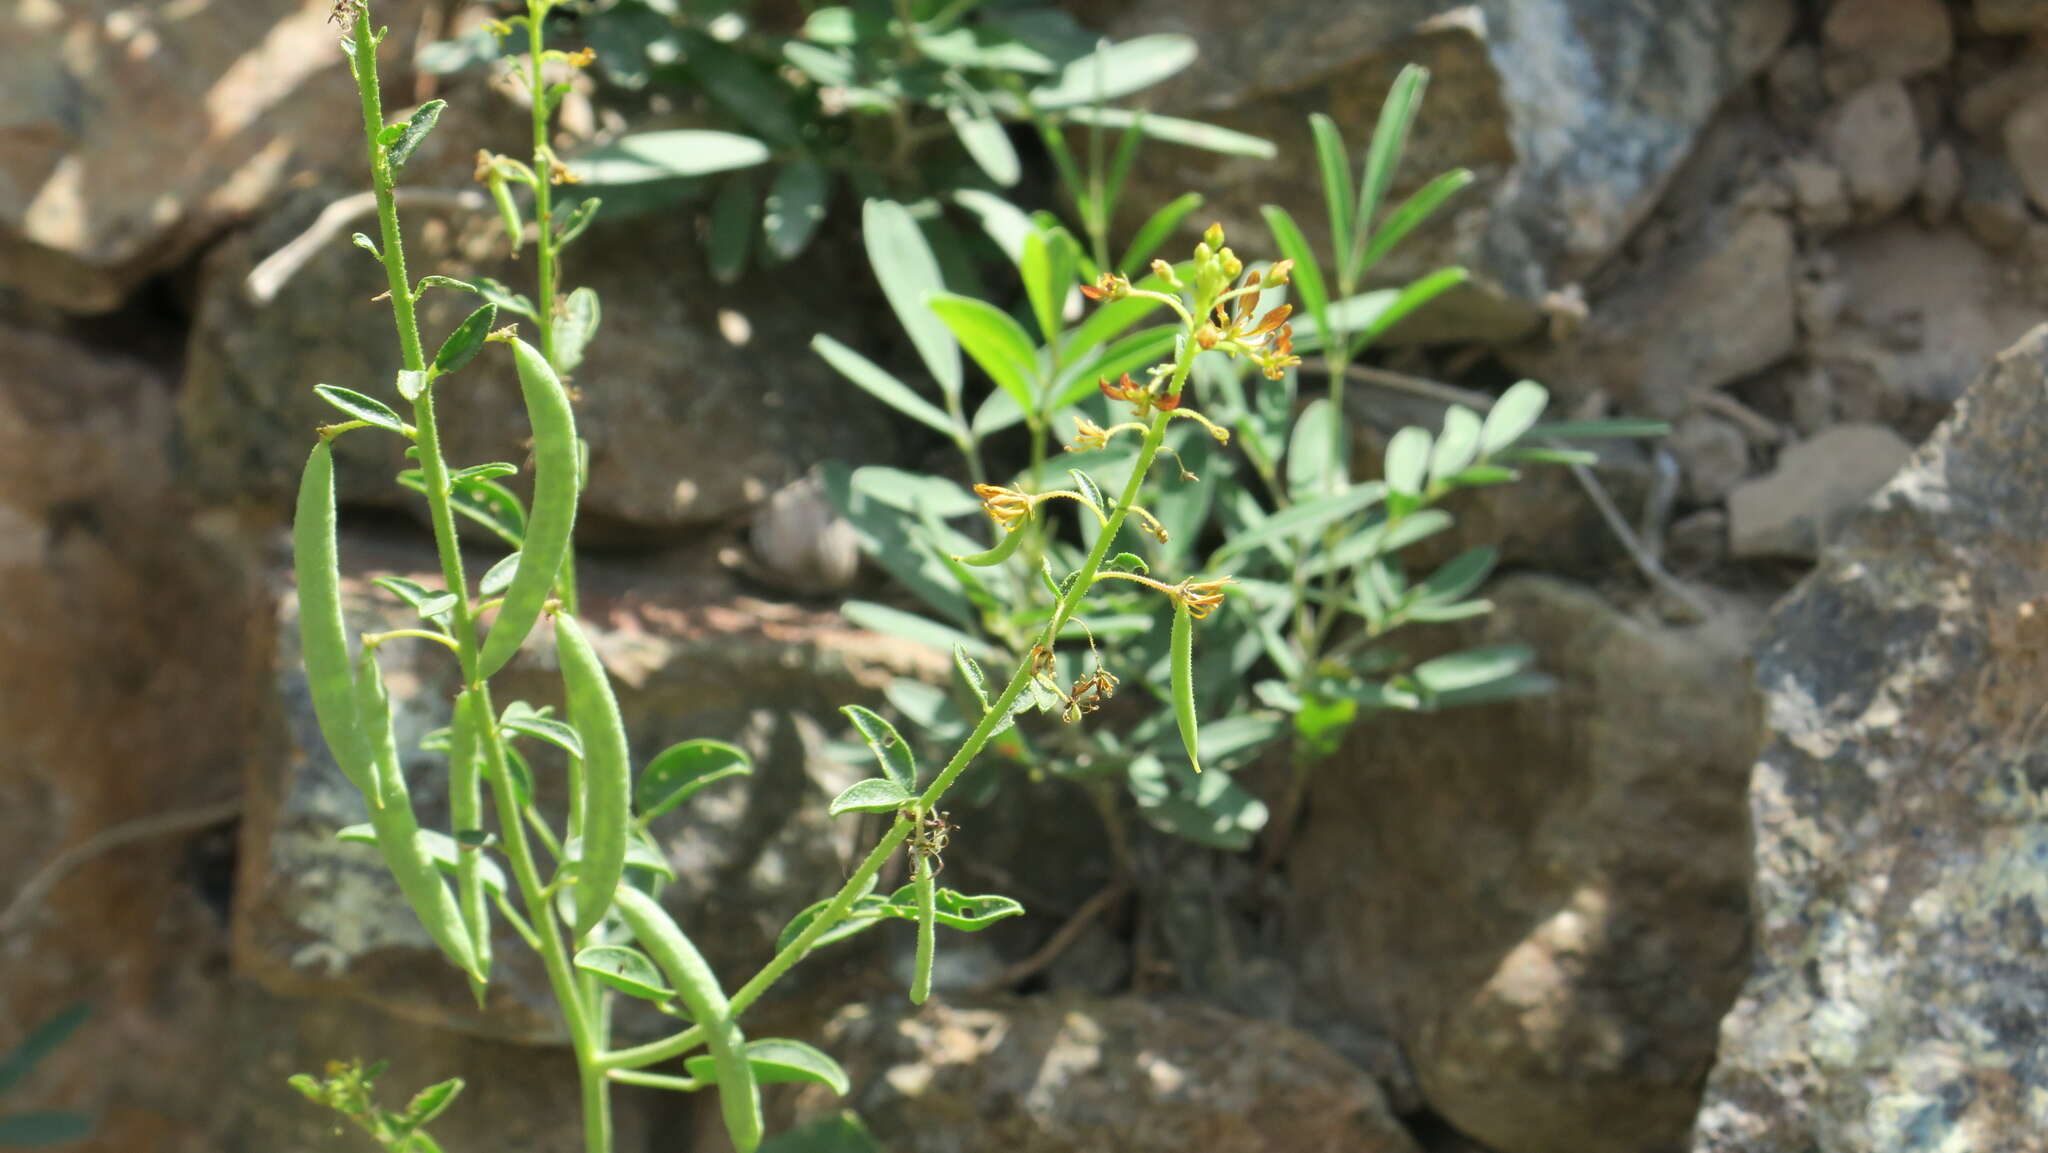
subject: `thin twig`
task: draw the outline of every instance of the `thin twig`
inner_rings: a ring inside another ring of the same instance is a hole
[[[253,303],[267,306],[283,288],[320,250],[359,220],[376,213],[375,193],[367,191],[346,196],[329,204],[306,230],[252,268],[245,280],[245,291]],[[421,189],[397,189],[397,199],[406,207],[427,209],[448,208],[473,211],[492,211],[492,205],[486,194],[474,189]]]
[[[60,853],[30,878],[0,914],[0,936],[13,932],[56,885],[76,869],[109,852],[145,840],[185,833],[222,824],[239,817],[243,807],[240,797],[205,806],[156,814],[105,828]]]
[[[984,994],[1011,988],[1037,974],[1052,963],[1078,940],[1083,931],[1097,918],[1116,906],[1130,893],[1130,886],[1127,880],[1118,880],[1094,894],[1033,954],[1009,966],[996,976],[976,987],[975,993]]]

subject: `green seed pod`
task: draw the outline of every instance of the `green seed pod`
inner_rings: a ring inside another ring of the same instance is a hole
[[[571,544],[578,490],[577,437],[570,402],[554,371],[535,348],[514,338],[515,361],[533,437],[534,485],[532,504],[518,563],[479,659],[478,678],[489,678],[516,653],[537,621]]]
[[[993,566],[1001,563],[1015,552],[1024,534],[1019,531],[1006,531],[1001,540],[989,549],[979,553],[954,557],[953,559],[965,564],[983,567]]]
[[[909,993],[912,1003],[922,1005],[930,995],[935,951],[935,889],[929,855],[915,853],[914,886],[918,915],[916,955],[913,979]]]
[[[353,675],[340,599],[334,470],[331,443],[324,439],[314,448],[302,476],[293,527],[294,566],[299,594],[300,642],[314,711],[324,739],[341,770],[367,799],[375,796],[368,749],[361,732],[353,699]]]
[[[1171,670],[1173,703],[1183,743],[1195,772],[1202,772],[1197,749],[1197,725],[1192,672],[1192,616],[1190,608],[1184,600],[1176,598],[1175,618],[1171,634]]]
[[[505,178],[494,170],[488,181],[491,193],[500,213],[514,255],[518,255],[523,237],[523,223],[519,209],[510,192]]]
[[[763,1125],[759,1089],[741,1031],[731,1017],[729,1001],[703,957],[657,901],[628,885],[617,890],[616,906],[641,946],[660,966],[695,1021],[707,1032],[707,1047],[714,1063],[723,1116],[737,1153],[752,1153],[760,1144]]]
[[[596,927],[611,904],[623,874],[630,823],[630,756],[620,713],[607,676],[588,639],[573,617],[563,612],[556,617],[557,650],[570,721],[582,739],[584,753],[581,777],[581,858],[575,882],[575,933],[578,937]]]
[[[478,707],[473,691],[465,691],[456,698],[453,715],[449,789],[451,826],[455,833],[482,830],[482,810]],[[467,844],[460,849],[457,864],[458,903],[480,973],[487,978],[492,961],[490,917],[480,866],[481,846]]]
[[[418,827],[399,762],[388,697],[373,650],[365,650],[360,661],[355,686],[355,705],[373,762],[372,776],[378,791],[369,812],[381,855],[418,919],[449,959],[477,982],[483,980],[460,909],[434,864],[418,843]]]

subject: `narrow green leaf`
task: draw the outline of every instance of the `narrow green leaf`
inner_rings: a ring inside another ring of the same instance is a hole
[[[1031,104],[1044,111],[1105,102],[1148,88],[1182,71],[1194,62],[1199,51],[1192,37],[1173,34],[1153,34],[1106,45],[1067,64],[1053,80],[1030,91]]]
[[[479,594],[484,597],[491,597],[502,593],[509,585],[516,570],[520,554],[516,550],[494,564],[479,581]]]
[[[964,646],[969,652],[990,660],[998,655],[988,644],[954,627],[894,608],[869,602],[855,600],[843,605],[841,611],[845,619],[859,627],[921,643],[943,652],[957,645]]]
[[[372,583],[392,593],[415,609],[422,618],[441,624],[446,627],[448,615],[456,605],[457,599],[453,593],[442,590],[431,590],[410,579],[396,576],[382,576],[373,579]]]
[[[955,665],[963,680],[975,697],[984,711],[990,706],[990,700],[987,691],[984,673],[978,662],[968,655],[964,647],[955,644],[953,651]]]
[[[559,203],[554,212],[557,249],[565,247],[582,235],[595,218],[601,206],[601,198],[593,196],[572,201],[566,200]]]
[[[1627,418],[1614,418],[1577,421],[1538,422],[1525,435],[1532,438],[1549,438],[1569,440],[1654,438],[1671,434],[1671,424],[1658,420]]]
[[[850,704],[840,710],[854,726],[875,757],[884,774],[906,791],[917,788],[917,771],[914,758],[908,744],[889,721],[865,707]]]
[[[500,727],[510,735],[538,739],[556,746],[573,757],[581,758],[584,754],[581,738],[574,727],[560,720],[539,714],[520,702],[514,702],[501,718]]]
[[[1266,205],[1261,210],[1274,239],[1283,256],[1294,261],[1290,285],[1301,297],[1319,331],[1328,332],[1331,328],[1329,313],[1330,300],[1321,268],[1312,249],[1290,214],[1278,206]]]
[[[1396,294],[1390,303],[1369,322],[1352,331],[1350,353],[1355,356],[1388,330],[1415,311],[1444,293],[1469,281],[1469,272],[1461,267],[1450,267],[1434,271],[1409,283]]]
[[[916,221],[902,204],[883,200],[870,200],[864,205],[862,233],[869,261],[892,309],[944,394],[957,397],[963,384],[959,347],[945,324],[926,306],[929,298],[945,289],[938,262]]]
[[[626,946],[605,944],[587,947],[578,951],[572,960],[576,968],[591,975],[614,990],[639,999],[660,1002],[675,998],[675,990],[669,987],[654,962],[637,949]]]
[[[895,780],[884,778],[869,778],[856,783],[837,796],[828,807],[828,815],[835,817],[847,812],[894,812],[911,803],[916,798]]]
[[[968,297],[940,293],[927,297],[928,308],[991,379],[1026,412],[1035,409],[1037,364],[1036,347],[1025,330],[1006,313],[985,302]]]
[[[1318,398],[1305,407],[1295,423],[1290,439],[1286,466],[1289,492],[1297,499],[1334,491],[1344,477],[1344,462],[1338,457],[1340,430],[1337,411],[1327,398]]]
[[[745,751],[727,743],[706,739],[694,739],[675,744],[655,756],[641,773],[635,786],[635,807],[644,823],[680,805],[698,791],[718,781],[752,772],[751,759]]]
[[[445,1111],[466,1085],[462,1078],[451,1078],[422,1089],[412,1097],[402,1114],[403,1123],[412,1127],[421,1126],[433,1120]]]
[[[413,112],[395,141],[389,146],[387,157],[393,169],[402,168],[433,128],[446,105],[446,101],[437,99],[426,102]]]
[[[787,261],[802,253],[808,246],[824,218],[831,186],[829,174],[822,165],[808,157],[801,157],[780,169],[770,188],[764,204],[763,228],[769,252],[777,259]]]
[[[708,264],[714,279],[722,284],[733,284],[744,274],[755,237],[760,225],[756,187],[751,173],[737,173],[721,182],[711,208],[708,253]]]
[[[979,931],[1001,920],[1022,914],[1025,910],[1020,903],[1009,897],[997,895],[964,895],[953,890],[940,888],[934,894],[935,922],[966,933]],[[906,885],[894,892],[880,911],[886,915],[913,921],[918,915],[915,885]]]
[[[1322,112],[1314,112],[1309,118],[1330,226],[1332,251],[1340,255],[1339,281],[1347,286],[1353,283],[1355,270],[1351,262],[1353,227],[1353,191],[1350,170],[1350,160],[1340,133],[1332,119]]]
[[[1440,174],[1402,203],[1372,234],[1356,272],[1361,276],[1372,268],[1405,237],[1426,221],[1451,196],[1473,183],[1476,178],[1470,170],[1460,168]]]
[[[769,159],[770,151],[760,140],[725,132],[691,129],[631,133],[568,162],[569,169],[584,185],[623,185],[686,177],[700,176],[758,165]]]
[[[1479,587],[1490,573],[1498,557],[1494,549],[1482,546],[1465,551],[1439,567],[1415,592],[1418,603],[1450,603],[1461,599]]]
[[[1525,670],[1535,657],[1530,646],[1519,644],[1503,644],[1472,649],[1421,662],[1410,674],[1416,682],[1432,693],[1446,693],[1474,688],[1512,676]]]
[[[1541,385],[1531,380],[1522,380],[1513,385],[1494,403],[1484,419],[1481,438],[1481,455],[1490,457],[1512,445],[1534,426],[1548,403],[1548,391]]]
[[[1106,515],[1108,510],[1102,491],[1093,478],[1080,469],[1068,469],[1068,473],[1073,479],[1077,489],[1090,505]]]
[[[850,1082],[843,1068],[831,1057],[811,1045],[788,1039],[761,1039],[747,1042],[746,1056],[759,1084],[794,1083],[812,1083],[824,1085],[843,1097],[849,1091]],[[717,1072],[714,1060],[708,1053],[685,1058],[685,1067],[689,1075],[708,1084],[716,1084]]]
[[[314,386],[314,392],[324,400],[354,419],[409,437],[412,429],[392,409],[377,400],[354,391],[336,386],[322,384]]]
[[[1354,268],[1373,232],[1376,215],[1395,174],[1429,77],[1428,69],[1411,63],[1398,75],[1385,101],[1368,150],[1359,189],[1358,208],[1354,215],[1357,224],[1356,249],[1351,255]]]
[[[457,371],[469,363],[482,348],[495,321],[497,306],[486,304],[470,314],[443,342],[435,354],[432,367],[435,375],[446,375]]]
[[[1025,237],[1039,231],[1028,214],[1000,196],[980,189],[961,189],[952,193],[953,202],[974,215],[992,242],[1012,261],[1019,259]]]
[[[1121,108],[1079,106],[1063,111],[1062,116],[1077,122],[1136,133],[1146,138],[1228,156],[1270,160],[1278,155],[1277,147],[1263,138],[1199,121]]]
[[[1006,188],[1015,185],[1021,176],[1021,163],[1004,127],[987,108],[986,102],[978,99],[971,89],[946,104],[945,112],[957,138],[979,168],[998,186]]]
[[[895,377],[857,352],[824,334],[818,334],[812,338],[811,348],[850,381],[889,406],[951,439],[960,436],[959,431],[948,414],[916,393]]]

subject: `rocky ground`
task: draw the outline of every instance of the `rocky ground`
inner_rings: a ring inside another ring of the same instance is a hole
[[[1247,862],[1154,845],[1139,900],[1017,989],[990,985],[1110,879],[1097,833],[1057,814],[975,813],[971,875],[1024,897],[1035,913],[959,947],[939,1002],[913,1013],[891,991],[892,944],[853,946],[762,1010],[847,1057],[857,1107],[894,1149],[1706,1153],[2037,1149],[2048,1118],[2048,1007],[2039,996],[2048,765],[2039,752],[2048,561],[2048,337],[2028,332],[2048,311],[2048,11],[2044,0],[1385,0],[1116,0],[1073,7],[1112,34],[1187,31],[1205,59],[1159,100],[1280,142],[1285,170],[1156,149],[1134,177],[1140,200],[1198,187],[1233,233],[1259,237],[1262,202],[1319,221],[1303,116],[1322,108],[1363,141],[1392,72],[1413,59],[1435,73],[1400,191],[1454,162],[1482,179],[1403,259],[1470,266],[1475,287],[1403,331],[1381,368],[1476,390],[1535,375],[1574,412],[1671,419],[1669,440],[1609,457],[1594,494],[1562,472],[1460,508],[1461,533],[1501,542],[1510,566],[1483,634],[1529,641],[1561,690],[1444,722],[1414,717],[1367,726],[1316,784],[1267,916],[1252,922],[1209,896],[1253,885]],[[408,1083],[465,1073],[473,1088],[439,1134],[449,1148],[563,1149],[577,1123],[537,973],[513,971],[479,1012],[362,854],[328,836],[352,817],[308,725],[282,533],[318,380],[370,388],[393,373],[376,267],[338,241],[273,291],[249,273],[356,182],[358,124],[321,1],[142,6],[42,0],[0,15],[0,816],[0,1044],[73,997],[95,1004],[93,1024],[18,1093],[96,1112],[95,1149],[227,1152],[328,1147],[328,1124],[282,1086],[332,1056],[397,1057]],[[803,348],[816,329],[881,352],[878,300],[850,237],[815,248],[805,275],[711,288],[694,218],[599,224],[572,257],[606,302],[580,419],[592,445],[587,597],[637,745],[711,734],[748,745],[763,768],[750,790],[708,796],[663,835],[690,925],[726,971],[763,956],[784,919],[843,873],[854,840],[823,808],[850,771],[828,753],[831,709],[943,658],[851,628],[832,609],[855,573],[805,474],[820,459],[903,464],[916,447]],[[365,578],[433,567],[420,527],[369,484],[348,490],[350,591],[365,614],[388,610]],[[423,187],[463,188],[475,148],[513,143],[521,113],[482,82],[454,81],[451,112],[409,171]],[[516,277],[493,242],[494,221],[455,205],[413,212],[415,267]],[[448,401],[465,456],[514,458],[520,428],[511,382],[478,376]],[[621,1150],[720,1147],[690,1098],[624,1097]],[[1409,394],[1363,387],[1353,419],[1367,445],[1432,411]],[[444,30],[444,4],[384,3],[395,54]],[[392,668],[412,733],[435,728],[439,672]],[[838,1107],[794,1091],[771,1102],[785,1119]],[[397,460],[356,457],[343,474],[380,476]]]

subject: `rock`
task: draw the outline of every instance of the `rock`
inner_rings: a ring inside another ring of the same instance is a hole
[[[833,507],[816,475],[811,473],[777,490],[755,515],[750,527],[750,547],[761,573],[776,586],[796,593],[815,594],[842,590],[853,582],[859,567],[859,539],[853,528]]]
[[[1926,161],[1918,194],[1918,216],[1922,224],[1930,228],[1940,228],[1947,223],[1961,194],[1962,182],[1961,163],[1953,146],[1943,141],[1931,151]]]
[[[1748,474],[1748,443],[1741,430],[1728,421],[1711,415],[1695,413],[1681,420],[1673,430],[1670,445],[1684,472],[1688,497],[1704,505],[1718,502]]]
[[[1728,520],[1726,512],[1718,507],[1696,511],[1675,521],[1666,532],[1666,565],[1676,575],[1683,577],[1698,577],[1710,573],[1726,561],[1728,549]]]
[[[1118,6],[1072,5],[1112,36],[1184,31],[1200,41],[1201,63],[1152,93],[1154,104],[1272,139],[1288,158],[1313,155],[1305,114],[1323,109],[1338,122],[1356,156],[1363,151],[1390,80],[1411,60],[1433,68],[1432,84],[1393,193],[1398,198],[1449,166],[1468,165],[1481,177],[1439,224],[1412,238],[1382,273],[1390,278],[1453,262],[1472,268],[1479,287],[1433,308],[1408,334],[1418,341],[1446,331],[1464,339],[1512,339],[1537,326],[1543,296],[1587,275],[1615,253],[1653,205],[1717,106],[1768,61],[1791,28],[1795,6],[1785,0],[1595,0],[1493,0],[1455,7],[1433,0],[1331,7],[1320,0],[1284,0],[1253,10],[1221,0],[1134,0]],[[1138,213],[1194,187],[1208,197],[1203,216],[1219,219],[1236,234],[1264,236],[1260,204],[1283,204],[1324,252],[1324,210],[1314,181],[1275,180],[1268,164],[1161,147],[1146,150],[1127,200]]]
[[[1910,97],[1898,81],[1879,81],[1853,92],[1827,114],[1820,129],[1823,144],[1833,162],[1843,171],[1858,218],[1867,221],[1883,218],[1907,203],[1921,183],[1921,140]]]
[[[1418,1146],[1391,1114],[1373,1080],[1312,1038],[1285,1026],[1240,1017],[1199,1003],[1060,995],[909,1007],[898,998],[844,1009],[827,1028],[823,1047],[845,1061],[855,1088],[843,1104],[859,1113],[885,1146],[900,1153],[944,1153],[969,1148],[1029,1153],[1183,1153],[1192,1149],[1210,1153],[1417,1153]],[[836,1111],[842,1104],[827,1091],[806,1089],[799,1100],[798,1117]]]
[[[170,1083],[180,1069],[207,1062],[208,1007],[226,969],[226,899],[233,884],[232,836],[241,790],[230,766],[241,722],[262,691],[250,645],[255,595],[243,579],[231,527],[190,507],[177,487],[170,454],[171,376],[162,367],[88,346],[67,333],[19,327],[10,320],[0,328],[0,622],[0,836],[9,848],[0,858],[0,1048],[7,1048],[73,1000],[90,1002],[90,1022],[7,1094],[6,1109],[67,1108],[94,1114],[96,1148],[199,1153],[212,1149],[206,1077]]]
[[[1973,10],[1979,24],[1985,31],[1993,33],[2029,33],[2048,30],[2048,3],[2043,0],[1974,0]]]
[[[578,572],[582,617],[615,680],[637,764],[676,741],[706,736],[739,744],[756,759],[753,777],[710,789],[651,827],[681,880],[670,892],[691,905],[679,915],[721,972],[761,963],[790,915],[834,888],[858,851],[856,822],[828,820],[824,803],[863,773],[824,754],[822,724],[840,704],[872,698],[893,673],[946,668],[944,656],[848,629],[829,613],[765,603],[736,594],[727,575],[697,551],[620,562],[585,555]],[[364,819],[363,803],[334,768],[311,717],[298,660],[294,597],[281,596],[272,667],[277,696],[248,722],[253,732],[237,759],[248,766],[251,802],[243,833],[244,880],[237,891],[236,966],[279,996],[348,995],[409,1019],[498,1038],[534,1042],[561,1040],[544,977],[530,951],[501,930],[490,1004],[478,1010],[457,971],[441,960],[368,847],[336,843],[335,829]],[[366,582],[370,574],[393,573],[436,581],[437,561],[417,540],[344,530],[345,604],[358,631],[398,627],[412,611]],[[403,750],[446,722],[455,676],[444,652],[396,643],[381,650]],[[544,630],[494,682],[500,707],[515,699],[559,705],[552,650]],[[438,754],[417,754],[406,765],[423,826],[446,829],[444,762]],[[558,757],[544,747],[529,747],[545,803],[559,786]]]
[[[1911,446],[1885,426],[1844,423],[1783,450],[1772,473],[1745,482],[1728,495],[1732,554],[1744,558],[1775,557],[1813,558],[1857,507],[1894,475],[1911,452]]]
[[[1595,300],[1590,320],[1573,339],[1556,346],[1512,349],[1510,361],[1518,371],[1578,392],[1605,390],[1624,412],[1675,418],[1686,408],[1689,397],[1755,373],[1794,351],[1798,341],[1794,272],[1796,246],[1791,225],[1775,213],[1751,213],[1732,221],[1716,217],[1682,249],[1633,269],[1611,292]]]
[[[1820,159],[1809,157],[1792,157],[1783,164],[1783,174],[1792,192],[1797,216],[1802,227],[1817,234],[1831,232],[1846,226],[1853,220],[1846,178],[1840,169]]]
[[[1904,79],[1936,70],[1946,64],[1954,48],[1954,34],[1948,10],[1942,0],[1833,0],[1823,24],[1824,65],[1828,87],[1837,93],[1850,91],[1876,79]]]
[[[829,244],[811,249],[804,276],[760,275],[729,289],[701,274],[694,219],[672,210],[653,217],[600,220],[564,255],[568,282],[598,291],[604,322],[573,382],[580,389],[579,431],[590,444],[590,481],[580,526],[587,536],[634,527],[672,531],[730,519],[829,456],[863,460],[887,449],[890,425],[884,413],[807,349],[822,316],[849,317],[847,284],[871,285],[871,275]],[[296,483],[310,430],[333,414],[310,390],[324,380],[399,404],[393,385],[398,363],[387,306],[371,299],[383,288],[382,268],[342,240],[326,247],[266,306],[251,302],[243,285],[255,257],[282,245],[309,216],[303,200],[249,234],[227,242],[208,259],[180,407],[193,480],[210,498],[285,504]],[[528,431],[507,355],[494,348],[437,388],[448,455],[456,461],[525,461]],[[494,213],[419,210],[407,214],[411,267],[466,278],[482,274],[525,286],[531,270],[507,259]],[[344,502],[388,504],[406,495],[388,480],[403,464],[395,437],[347,437],[337,457]],[[422,333],[431,347],[479,303],[468,294],[434,289],[421,300]],[[736,343],[720,319],[735,310],[751,318],[749,338]],[[441,129],[460,139],[464,129],[451,112]]]
[[[1845,524],[1817,568],[1772,617],[1759,653],[1755,680],[1765,694],[1768,740],[1752,772],[1748,805],[1754,837],[1755,955],[1743,993],[1727,1017],[1692,1147],[1698,1153],[1802,1149],[1972,1149],[2004,1153],[2037,1147],[2048,1083],[2039,1048],[2048,1027],[2048,994],[2037,979],[2046,835],[2040,794],[2048,769],[2035,724],[2044,694],[2042,556],[2048,553],[2048,507],[2033,496],[2047,487],[2048,330],[2037,328],[2000,357],[1899,475]]]
[[[196,246],[309,176],[339,174],[362,164],[360,107],[337,44],[331,0],[228,0],[182,9],[105,0],[10,5],[0,16],[0,76],[6,77],[7,125],[0,132],[0,284],[51,305],[82,312],[110,311],[144,279],[187,258]],[[415,1],[380,5],[378,17],[394,29],[382,52],[390,65],[408,59],[426,5]],[[388,103],[403,104],[396,90],[388,90]]]
[[[2030,52],[1964,88],[1954,102],[1955,118],[1964,131],[1979,140],[1995,140],[2013,110],[2034,94],[2048,88],[2048,60],[2037,53]]]
[[[2004,251],[2021,243],[2026,233],[2030,219],[2026,199],[2012,170],[2000,155],[1973,149],[1963,152],[1963,190],[1957,213],[1964,226],[1982,245],[1993,251]]]
[[[1829,248],[1834,271],[1829,281],[1842,295],[1838,311],[1826,329],[1809,329],[1808,355],[1836,380],[1839,418],[1895,424],[1910,436],[1925,436],[1985,362],[2036,322],[2040,311],[2023,293],[2015,292],[2006,263],[1956,230],[1931,231],[1902,218],[1838,239]]]
[[[2032,95],[2017,105],[2004,121],[2003,134],[2006,155],[2029,199],[2037,209],[2048,211],[2048,158],[2044,158],[2043,150],[2048,148],[2048,88]]]
[[[1556,693],[1434,717],[1385,716],[1359,727],[1349,745],[1313,777],[1305,823],[1287,860],[1289,944],[1305,983],[1306,1025],[1337,1021],[1397,1037],[1417,1073],[1429,1111],[1500,1153],[1633,1153],[1676,1146],[1691,1119],[1719,1017],[1743,975],[1746,877],[1740,794],[1754,747],[1753,704],[1739,690],[1753,614],[1738,607],[1699,627],[1669,628],[1623,614],[1583,587],[1545,577],[1513,576],[1488,588],[1498,612],[1482,627],[1458,634],[1461,643],[1519,640],[1535,646],[1538,666],[1558,681]]]
[[[1813,43],[1796,40],[1787,46],[1771,64],[1765,75],[1766,96],[1769,109],[1775,121],[1789,131],[1803,133],[1826,107],[1828,96],[1823,79],[1820,51]]]

